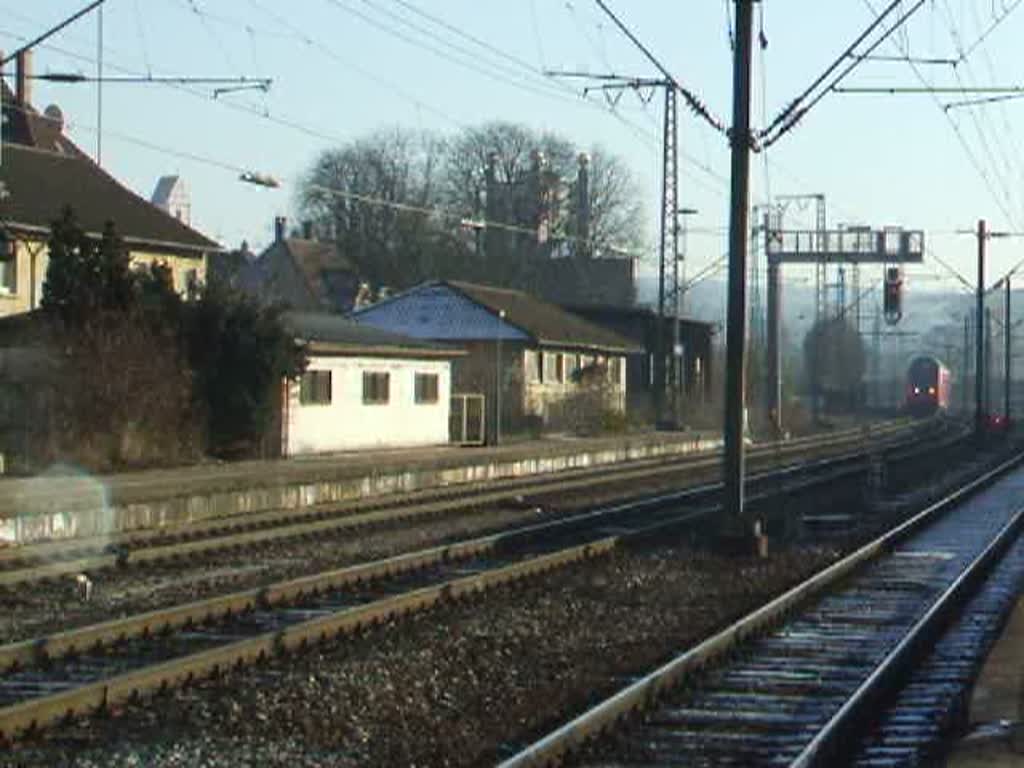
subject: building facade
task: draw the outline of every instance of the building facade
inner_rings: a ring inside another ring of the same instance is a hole
[[[630,409],[638,411],[650,411],[653,407],[654,362],[658,347],[659,318],[657,312],[645,307],[625,307],[589,304],[583,305],[569,304],[565,309],[595,324],[631,340],[637,348],[627,359],[627,377]],[[663,342],[668,353],[666,359],[667,399],[676,396],[690,406],[704,403],[711,399],[713,384],[712,354],[713,324],[686,318],[665,318],[660,321]],[[673,323],[678,322],[679,349],[673,349],[676,330]]]
[[[462,354],[460,350],[380,331],[333,315],[291,312],[284,314],[284,322],[308,349],[308,366],[299,381],[286,381],[283,386],[281,422],[281,451],[286,457],[337,451],[443,445],[449,442],[452,361]]]
[[[456,281],[431,281],[355,312],[351,317],[359,323],[421,339],[458,344],[466,350],[466,356],[453,362],[454,393],[483,395],[487,399],[488,433],[492,441],[503,432],[573,429],[594,412],[624,413],[626,402],[626,357],[637,349],[629,340],[519,291]]]
[[[107,223],[112,221],[135,265],[162,264],[169,267],[176,290],[184,293],[205,280],[207,254],[220,249],[218,245],[171,215],[130,191],[96,164],[63,134],[63,116],[54,105],[41,114],[32,107],[30,56],[24,55],[18,57],[15,91],[2,82],[3,154],[0,170],[0,317],[24,313],[39,307],[48,266],[48,241],[51,225],[70,206],[80,227],[89,235],[99,238]]]
[[[275,219],[275,240],[259,256],[255,262],[258,297],[266,303],[282,304],[297,311],[346,313],[353,309],[361,281],[356,270],[340,252],[335,243],[315,239],[310,227],[306,227],[301,237],[290,237],[286,231],[287,222],[282,216]]]

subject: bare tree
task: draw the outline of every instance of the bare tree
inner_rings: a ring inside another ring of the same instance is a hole
[[[318,232],[334,240],[367,281],[403,287],[429,277],[460,276],[522,286],[536,259],[570,255],[580,233],[576,206],[578,154],[572,142],[551,132],[541,133],[519,123],[493,122],[465,130],[447,140],[431,134],[392,129],[322,153],[304,179],[297,203],[302,217],[313,221]],[[591,221],[589,251],[607,256],[621,255],[620,250],[642,250],[644,243],[643,208],[633,175],[621,159],[598,148],[591,153],[590,174]],[[537,238],[539,196],[544,196],[543,214],[545,237]],[[488,170],[493,158],[492,198],[487,196]],[[543,171],[538,176],[534,152],[543,154]]]
[[[844,319],[835,318],[816,323],[808,333],[804,341],[805,365],[811,389],[824,395],[828,404],[841,409],[848,409],[857,405],[861,396],[865,369],[865,354],[862,339],[855,329]]]
[[[416,283],[426,276],[446,272],[445,263],[458,255],[458,244],[451,234],[451,225],[437,211],[440,166],[444,144],[438,137],[424,133],[415,134],[396,129],[358,140],[345,147],[324,152],[317,159],[302,184],[298,204],[303,217],[312,221],[317,232],[337,243],[343,254],[353,262],[360,274],[374,284],[402,287]]]

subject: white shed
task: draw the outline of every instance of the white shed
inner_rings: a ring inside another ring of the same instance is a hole
[[[451,383],[451,361],[464,353],[457,348],[415,339],[361,325],[335,315],[289,312],[282,318],[298,340],[307,345],[309,364],[300,380],[286,382],[282,411],[282,452],[286,456],[370,448],[391,448],[448,444]]]

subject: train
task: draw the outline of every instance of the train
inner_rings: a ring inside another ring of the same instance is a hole
[[[933,415],[938,412],[948,411],[950,404],[951,377],[949,369],[937,358],[930,356],[919,356],[912,359],[908,367],[904,408],[910,415],[924,417]]]

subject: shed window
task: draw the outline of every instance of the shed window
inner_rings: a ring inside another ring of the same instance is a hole
[[[332,403],[332,371],[306,371],[300,379],[300,405],[326,405]]]
[[[387,404],[389,401],[389,392],[390,374],[385,372],[363,372],[363,404]]]
[[[415,378],[415,402],[418,404],[430,404],[437,403],[439,399],[439,378],[437,374],[416,373]]]

